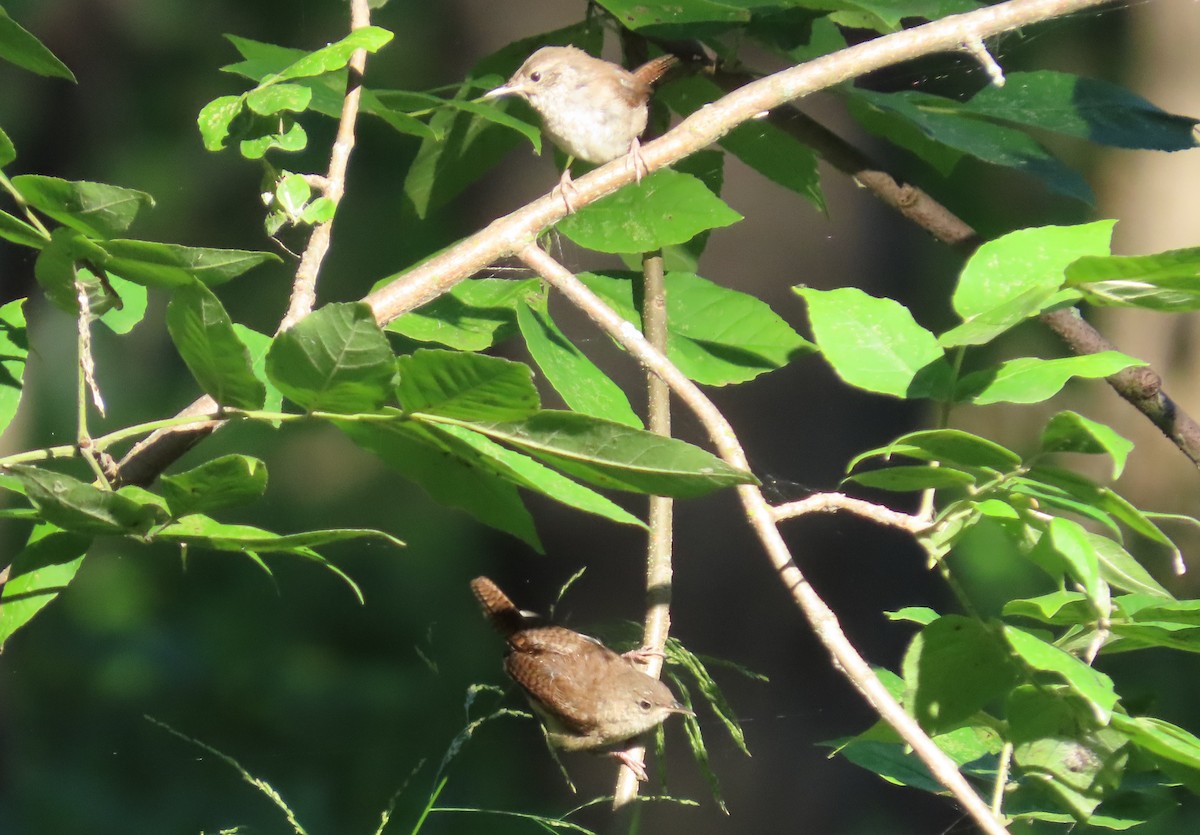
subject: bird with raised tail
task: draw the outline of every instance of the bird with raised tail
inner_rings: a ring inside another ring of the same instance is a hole
[[[505,84],[486,93],[483,98],[518,96],[526,100],[541,118],[545,132],[555,144],[572,158],[600,164],[628,155],[638,182],[648,171],[641,157],[639,138],[646,128],[652,87],[678,60],[672,55],[659,56],[631,71],[570,46],[542,47],[533,53]],[[569,160],[560,180],[559,189],[569,212],[574,211],[573,188]]]
[[[609,749],[653,729],[674,713],[692,713],[676,701],[668,686],[638,669],[633,659],[639,652],[621,655],[592,638],[561,626],[537,625],[533,615],[520,611],[496,584],[487,577],[478,577],[470,583],[473,592],[491,623],[507,639],[508,647],[504,662],[506,672],[523,689],[533,709],[542,719],[550,745],[565,751]],[[618,749],[608,752],[623,762],[641,780],[647,779],[644,767]]]

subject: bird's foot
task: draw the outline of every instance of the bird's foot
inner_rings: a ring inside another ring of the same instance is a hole
[[[629,153],[629,159],[635,175],[635,180],[639,185],[643,178],[649,174],[648,168],[640,152],[640,142],[636,136],[631,143]]]
[[[563,200],[568,214],[573,214],[576,209],[575,199],[578,193],[571,176],[569,164],[560,178],[559,184],[555,189],[559,194]]]
[[[654,649],[650,647],[641,647],[624,653],[623,652],[622,657],[632,662],[644,664],[648,663],[653,659],[664,659],[665,655],[662,651]]]
[[[638,782],[647,782],[648,776],[644,764],[633,757],[627,751],[614,751],[610,754],[617,759],[633,773]]]

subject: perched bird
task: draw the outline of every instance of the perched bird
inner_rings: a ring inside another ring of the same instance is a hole
[[[561,626],[537,625],[534,616],[518,609],[497,585],[487,577],[477,577],[470,583],[473,592],[491,623],[507,639],[508,647],[504,663],[507,674],[524,690],[533,709],[542,719],[549,744],[566,751],[610,749],[654,728],[674,713],[692,713],[676,701],[666,685],[635,667],[634,658],[646,655],[642,650],[622,656],[592,638]],[[619,749],[608,752],[628,766],[639,780],[646,780],[645,768]]]
[[[672,55],[660,56],[631,71],[613,63],[596,58],[573,46],[542,48],[533,53],[507,82],[485,94],[484,99],[515,95],[525,99],[541,118],[545,132],[570,158],[560,180],[559,188],[569,212],[573,210],[572,196],[575,192],[570,173],[570,162],[576,158],[599,165],[628,154],[638,182],[648,171],[641,157],[639,139],[646,127],[652,86],[678,60]]]

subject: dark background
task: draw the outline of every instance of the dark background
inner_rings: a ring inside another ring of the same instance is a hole
[[[437,764],[466,721],[463,704],[470,683],[506,685],[507,697],[482,696],[473,714],[523,705],[499,672],[500,642],[481,619],[466,586],[471,576],[488,572],[525,607],[544,610],[568,576],[588,568],[559,611],[572,626],[639,617],[642,564],[640,535],[531,497],[546,556],[438,506],[333,431],[292,426],[279,433],[244,425],[219,433],[180,467],[233,450],[265,458],[272,480],[265,502],[228,518],[283,532],[319,527],[376,527],[408,541],[402,552],[375,543],[328,549],[367,593],[364,607],[328,572],[282,559],[270,560],[275,581],[243,558],[100,543],[68,591],[10,643],[0,663],[0,833],[196,833],[241,825],[251,832],[290,832],[280,813],[223,762],[144,720],[146,713],[232,756],[278,790],[310,833],[372,833],[390,796],[403,786],[391,832],[409,831],[432,788]],[[0,66],[0,121],[20,155],[8,170],[108,182],[149,191],[159,202],[132,230],[141,237],[193,245],[270,249],[261,227],[258,168],[232,153],[206,154],[194,125],[201,105],[244,86],[216,69],[237,59],[223,32],[310,50],[343,36],[348,10],[339,2],[182,3],[159,0],[9,0],[4,7],[74,69],[77,87]],[[818,743],[862,730],[873,716],[820,650],[747,530],[732,492],[678,504],[674,633],[696,652],[732,659],[771,678],[767,685],[720,673],[754,756],[747,760],[711,721],[707,744],[731,814],[717,810],[674,722],[668,731],[670,794],[699,800],[697,808],[657,805],[645,811],[645,832],[939,833],[971,830],[951,803],[894,786],[827,754]],[[910,304],[925,325],[939,330],[950,322],[944,300],[960,261],[839,175],[827,171],[828,217],[729,159],[725,197],[748,220],[716,233],[700,269],[708,278],[756,293],[801,330],[804,314],[790,286],[854,286]],[[378,279],[550,189],[558,172],[523,146],[497,171],[416,230],[404,222],[402,182],[416,143],[364,118],[319,295],[322,301],[358,299]],[[922,407],[846,390],[819,359],[810,358],[752,383],[711,393],[740,434],[757,474],[778,481],[781,499],[836,486],[849,458],[930,420]],[[1087,172],[1100,197],[1095,209],[1054,199],[1032,181],[966,164],[947,185],[912,167],[912,175],[990,236],[1021,226],[1119,216],[1118,252],[1138,253],[1196,244],[1197,213],[1171,207],[1194,196],[1196,153],[1168,156],[1055,146]],[[895,669],[911,632],[879,614],[913,604],[951,610],[951,599],[908,538],[843,516],[792,521],[785,532],[802,567],[869,661]],[[994,45],[1005,67],[1067,69],[1126,84],[1169,109],[1200,113],[1194,73],[1186,74],[1194,5],[1163,0],[1004,37]],[[509,41],[577,21],[584,3],[392,2],[374,16],[397,40],[369,63],[368,85],[421,90],[457,80],[478,60]],[[611,790],[612,765],[583,755],[565,761],[581,792],[572,797],[531,724],[504,719],[481,729],[452,763],[440,805],[557,813]],[[0,444],[7,451],[73,438],[73,323],[32,291],[32,257],[0,244],[2,297],[31,294],[32,354],[22,415]],[[98,376],[111,410],[96,431],[170,415],[196,397],[195,386],[164,335],[161,294],[152,294],[150,320],[122,339],[97,329]],[[1144,507],[1196,513],[1195,470],[1108,390],[1094,384],[1055,403],[1113,423],[1140,444],[1121,489]],[[1160,654],[1107,662],[1123,693],[1154,701],[1159,715],[1195,730],[1193,658]],[[1106,322],[1123,348],[1157,364],[1178,400],[1195,401],[1191,318]],[[221,292],[234,319],[270,333],[285,306],[292,264],[258,269]],[[960,414],[956,423],[1028,451],[1047,411],[996,407]],[[985,608],[1001,589],[1042,590],[1041,579],[989,559],[984,545],[960,569]],[[979,86],[976,67],[948,57],[879,78],[896,89],[925,80]],[[423,832],[532,832],[532,824],[446,812],[429,818]],[[858,133],[833,98],[818,95],[804,109],[899,167],[910,161]],[[638,400],[642,383],[608,341],[581,325],[577,335]],[[331,124],[311,122],[309,151],[289,169],[324,170]],[[1003,347],[1012,354],[1061,350],[1031,327]],[[24,527],[0,522],[4,563],[23,539]],[[1150,553],[1147,564],[1179,594],[1195,590],[1168,577],[1161,553]],[[1176,814],[1153,831],[1186,831],[1195,809]],[[567,265],[583,270],[606,262],[567,248]],[[681,413],[676,432],[699,441],[695,423]],[[602,829],[602,810],[579,818]]]

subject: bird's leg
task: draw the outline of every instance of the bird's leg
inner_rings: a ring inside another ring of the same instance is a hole
[[[636,779],[640,782],[645,782],[649,779],[646,770],[643,764],[632,757],[626,751],[621,750],[610,752],[611,756],[617,759],[634,773]]]
[[[649,174],[648,168],[640,153],[640,142],[635,136],[631,142],[628,156],[634,172],[636,181],[639,185],[643,178]]]
[[[645,664],[655,658],[661,659],[665,658],[665,654],[661,651],[648,647],[641,647],[624,653],[623,652],[622,657],[631,662]]]
[[[566,207],[568,214],[573,214],[575,211],[574,198],[578,193],[573,183],[570,169],[574,159],[573,155],[568,158],[566,165],[560,178],[559,184],[556,189],[562,198]]]

